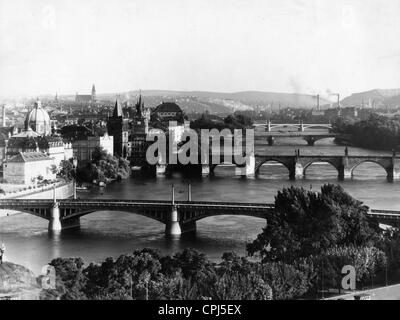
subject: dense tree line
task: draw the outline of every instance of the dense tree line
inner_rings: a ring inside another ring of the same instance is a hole
[[[219,130],[228,129],[232,131],[235,129],[244,129],[249,128],[252,124],[252,119],[245,115],[237,113],[228,116],[224,118],[222,118],[203,113],[201,117],[191,122],[190,127],[193,129],[217,129]]]
[[[108,153],[100,147],[96,147],[92,153],[92,157],[91,161],[79,163],[76,169],[73,166],[72,160],[65,160],[60,163],[59,174],[66,179],[76,178],[80,182],[91,182],[94,180],[101,181],[125,179],[129,177],[130,171],[129,161],[123,158],[114,156]]]
[[[338,118],[333,125],[334,132],[345,134],[349,134],[352,136],[351,143],[356,146],[381,150],[387,150],[398,149],[400,144],[400,118],[389,118],[384,116],[380,116],[376,114],[372,114],[369,119],[362,121],[354,122],[356,121],[350,119]]]
[[[102,263],[85,266],[81,258],[55,258],[50,264],[55,267],[57,276],[57,289],[42,291],[42,298],[81,299],[264,299],[290,299],[310,297],[315,298],[322,288],[335,288],[340,290],[342,276],[341,271],[344,265],[355,266],[358,289],[369,283],[370,279],[382,274],[387,269],[391,274],[400,270],[400,233],[394,229],[382,232],[376,219],[367,216],[367,207],[349,195],[339,186],[327,184],[322,187],[320,192],[307,191],[302,188],[292,187],[279,191],[275,199],[275,213],[269,217],[267,225],[254,241],[248,245],[247,251],[254,258],[241,257],[231,252],[224,253],[220,263],[212,262],[203,254],[190,248],[172,255],[161,255],[157,250],[145,249],[122,255],[116,259],[107,257]]]

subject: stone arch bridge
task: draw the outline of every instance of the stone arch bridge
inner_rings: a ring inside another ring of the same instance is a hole
[[[243,176],[253,176],[258,174],[262,165],[269,162],[278,162],[288,169],[290,179],[296,179],[304,177],[308,167],[314,163],[322,162],[331,164],[337,171],[339,180],[351,178],[356,167],[363,163],[370,162],[375,163],[382,167],[386,172],[388,181],[400,180],[400,157],[396,156],[383,156],[373,155],[367,156],[345,155],[266,155],[257,153],[248,156],[247,163],[236,167],[236,174]],[[202,172],[203,176],[212,175],[215,169],[220,164],[203,164]]]

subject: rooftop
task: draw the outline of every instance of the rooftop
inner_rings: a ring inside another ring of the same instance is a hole
[[[7,162],[33,162],[38,161],[51,160],[51,158],[45,154],[40,152],[19,152],[18,154],[10,158]]]
[[[173,102],[162,102],[162,104],[158,105],[154,110],[154,112],[182,112],[181,108],[175,103]]]

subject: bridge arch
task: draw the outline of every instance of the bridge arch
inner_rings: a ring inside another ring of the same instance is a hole
[[[330,129],[333,127],[329,124],[307,124],[303,125],[304,127],[304,129]]]
[[[283,128],[287,127],[294,128],[298,129],[300,126],[300,124],[271,124],[270,126],[271,130],[277,128]]]
[[[381,161],[373,159],[363,159],[355,164],[350,168],[351,176],[355,175],[354,174],[354,172],[360,165],[364,164],[371,163],[375,164],[384,170],[384,171],[388,176],[389,172],[388,169],[389,169],[386,163],[382,163]]]
[[[194,222],[208,218],[218,216],[231,216],[248,217],[258,219],[263,219],[265,222],[266,218],[266,217],[261,215],[247,214],[243,213],[239,214],[235,214],[229,213],[224,212],[216,214],[215,212],[211,213],[205,213],[193,216],[192,218],[188,217],[185,217],[185,212],[184,214],[183,212],[181,217],[185,220],[186,223],[190,222]]]
[[[269,162],[275,162],[280,164],[284,166],[290,173],[291,169],[289,165],[289,164],[282,160],[277,158],[267,158],[260,160],[256,162],[255,169],[255,174],[259,174],[259,173],[261,166]]]
[[[78,211],[74,213],[69,213],[69,214],[63,210],[61,210],[61,220],[68,220],[82,217],[93,213],[109,211],[125,213],[133,214],[143,216],[160,222],[164,224],[166,223],[166,214],[162,212],[145,212],[144,210],[138,209],[134,209],[130,210],[118,208],[108,208],[104,209],[100,209],[102,210],[97,209],[81,211]]]
[[[314,164],[314,165],[317,163],[325,164],[329,164],[332,167],[339,173],[339,171],[338,164],[329,159],[314,159],[308,162],[304,165],[303,166],[303,174],[305,177],[308,168]]]
[[[218,164],[211,164],[210,167],[210,175],[215,175],[215,171],[219,166],[219,168],[226,167],[230,167],[231,169],[235,169],[243,166],[238,165],[233,162],[222,162]]]
[[[332,136],[330,137],[320,137],[314,138],[314,144],[319,144],[319,142],[325,141],[326,144],[326,140],[333,140],[336,138]]]

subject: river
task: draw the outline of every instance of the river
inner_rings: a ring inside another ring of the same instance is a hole
[[[81,218],[81,229],[67,230],[60,235],[49,235],[47,231],[47,221],[28,214],[21,214],[0,218],[0,238],[7,246],[6,259],[21,264],[39,273],[42,267],[56,257],[82,257],[86,263],[101,261],[108,256],[118,257],[118,255],[146,247],[158,249],[163,253],[168,254],[191,247],[207,254],[210,259],[217,260],[227,251],[235,251],[239,254],[245,254],[245,244],[255,238],[265,224],[264,220],[250,217],[226,216],[210,217],[197,222],[197,234],[188,236],[183,236],[179,239],[172,239],[164,237],[164,225],[158,222],[142,216],[128,213],[103,211],[90,214]],[[338,183],[353,196],[373,208],[400,210],[400,182],[390,183],[386,181],[386,172],[374,163],[365,163],[355,169],[353,179],[339,183],[336,170],[328,164],[313,164],[308,168],[304,180],[289,181],[287,169],[278,164],[271,163],[262,167],[259,176],[254,178],[243,178],[234,176],[234,168],[228,166],[216,168],[215,177],[192,180],[192,199],[241,202],[273,202],[278,189],[292,185],[301,186],[308,189],[318,190],[323,183]],[[109,185],[103,191],[97,188],[85,193],[79,193],[80,198],[141,199],[171,199],[171,183],[176,185],[176,200],[187,200],[187,182],[178,174],[169,178],[154,178],[150,179],[132,178]],[[295,139],[288,141],[278,139],[275,146],[257,146],[265,151],[283,154],[294,154],[294,148],[300,148],[302,153],[341,154],[345,151],[343,147],[334,145],[332,139],[325,139],[318,142],[312,148],[304,145],[305,141]],[[372,154],[368,150],[349,148],[349,154]]]

